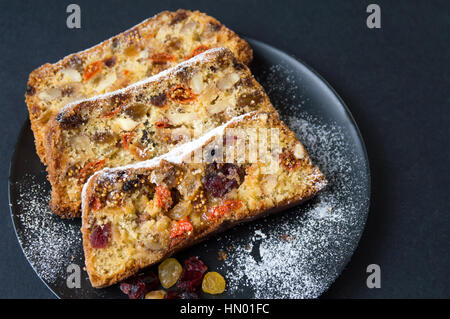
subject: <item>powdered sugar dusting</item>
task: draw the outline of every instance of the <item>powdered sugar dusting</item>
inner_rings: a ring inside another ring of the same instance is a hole
[[[21,236],[18,237],[25,254],[33,267],[40,276],[48,283],[54,283],[58,278],[65,277],[66,268],[81,245],[81,235],[79,223],[71,221],[64,221],[51,213],[48,205],[50,196],[48,187],[37,182],[36,176],[26,176],[26,181],[19,183],[17,186],[19,190],[19,198],[17,202],[20,213],[17,215],[22,227]]]
[[[359,186],[354,174],[350,174],[355,161],[363,161],[350,151],[345,134],[338,125],[323,124],[320,120],[306,113],[302,107],[302,103],[309,103],[300,97],[301,103],[292,103],[300,99],[295,94],[300,90],[294,85],[286,90],[276,83],[282,83],[276,78],[282,74],[289,83],[290,73],[281,66],[274,66],[264,77],[268,82],[263,84],[274,102],[283,105],[274,105],[279,109],[285,122],[295,133],[305,146],[314,162],[323,172],[329,183],[323,192],[307,203],[277,216],[270,217],[251,225],[247,236],[240,233],[238,239],[231,233],[224,236],[223,249],[227,251],[228,257],[220,267],[227,279],[229,296],[238,295],[250,288],[254,298],[315,298],[325,291],[340,272],[348,257],[348,252],[354,249],[365,219],[360,217],[365,215],[364,201],[359,200],[364,194],[364,189]]]

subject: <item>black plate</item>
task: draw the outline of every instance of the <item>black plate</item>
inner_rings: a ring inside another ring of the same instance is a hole
[[[296,133],[329,181],[326,190],[309,202],[293,209],[264,219],[240,226],[176,255],[179,261],[196,254],[213,270],[219,271],[227,279],[227,291],[220,296],[202,295],[207,298],[314,298],[323,293],[339,275],[351,257],[362,234],[369,208],[370,188],[370,177],[367,157],[363,141],[356,125],[348,109],[332,88],[312,69],[283,52],[261,42],[249,39],[254,51],[254,60],[250,68],[264,87],[284,120]],[[36,154],[28,120],[23,126],[11,163],[9,189],[11,213],[17,236],[25,255],[37,274],[55,295],[62,298],[124,298],[116,285],[105,289],[92,289],[85,271],[81,272],[81,288],[68,288],[66,282],[68,266],[73,263],[82,267],[84,262],[80,234],[80,221],[61,220],[49,213],[47,203],[50,189],[44,168]],[[227,257],[225,261],[218,261],[218,251],[226,251]]]

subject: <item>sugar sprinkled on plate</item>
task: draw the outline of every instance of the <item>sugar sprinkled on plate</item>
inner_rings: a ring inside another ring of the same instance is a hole
[[[18,237],[25,254],[36,272],[46,281],[53,284],[59,278],[64,278],[67,266],[71,263],[74,255],[81,244],[81,237],[80,226],[72,221],[63,221],[57,216],[51,214],[49,207],[49,189],[43,185],[37,182],[35,176],[27,176],[26,181],[17,185],[20,193],[18,201],[19,211],[18,218],[22,227],[21,236]]]

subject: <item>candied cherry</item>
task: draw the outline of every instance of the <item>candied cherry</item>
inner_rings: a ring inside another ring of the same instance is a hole
[[[165,288],[169,288],[175,284],[178,280],[183,270],[181,264],[174,258],[169,258],[165,260],[158,266],[158,274],[161,285]]]
[[[225,290],[226,282],[225,284],[225,279],[219,273],[215,272],[209,272],[205,274],[205,275],[202,282],[202,289],[205,293],[212,294],[220,294],[224,292]]]
[[[99,225],[95,227],[90,236],[90,240],[91,244],[92,247],[98,249],[102,248],[106,248],[111,238],[111,225],[112,224],[108,223],[104,225]]]

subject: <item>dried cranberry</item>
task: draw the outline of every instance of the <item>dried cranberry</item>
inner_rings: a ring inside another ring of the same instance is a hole
[[[129,296],[130,299],[137,299],[142,297],[148,292],[155,289],[159,287],[159,281],[157,275],[153,271],[149,271],[144,273],[140,274],[121,283],[120,286],[121,291]]]
[[[203,275],[208,269],[208,267],[204,264],[205,263],[198,258],[199,257],[194,256],[190,258],[186,260],[185,259],[184,265],[186,270],[189,271],[198,271],[202,273]]]
[[[207,271],[207,267],[201,260],[194,256],[186,260],[185,259],[183,271],[177,283],[177,287],[182,290],[185,291],[193,292],[201,285],[203,274]]]
[[[178,282],[177,283],[177,287],[183,290],[194,291],[199,287],[202,281],[203,276],[202,272],[198,271],[187,271],[183,270],[183,272]]]
[[[144,282],[148,290],[152,290],[156,289],[159,285],[159,280],[156,274],[152,271],[147,271],[147,272],[137,275],[136,278]]]
[[[100,225],[95,228],[91,234],[90,237],[91,246],[97,249],[101,248],[105,248],[108,244],[110,240],[111,236],[111,227],[110,223],[101,226]]]
[[[184,20],[188,17],[188,13],[185,11],[179,10],[181,11],[176,12],[175,16],[172,19],[170,23],[170,25],[173,25],[178,23]]]
[[[165,299],[179,299],[179,296],[181,292],[177,290],[170,290],[172,291],[168,291],[165,297]]]

